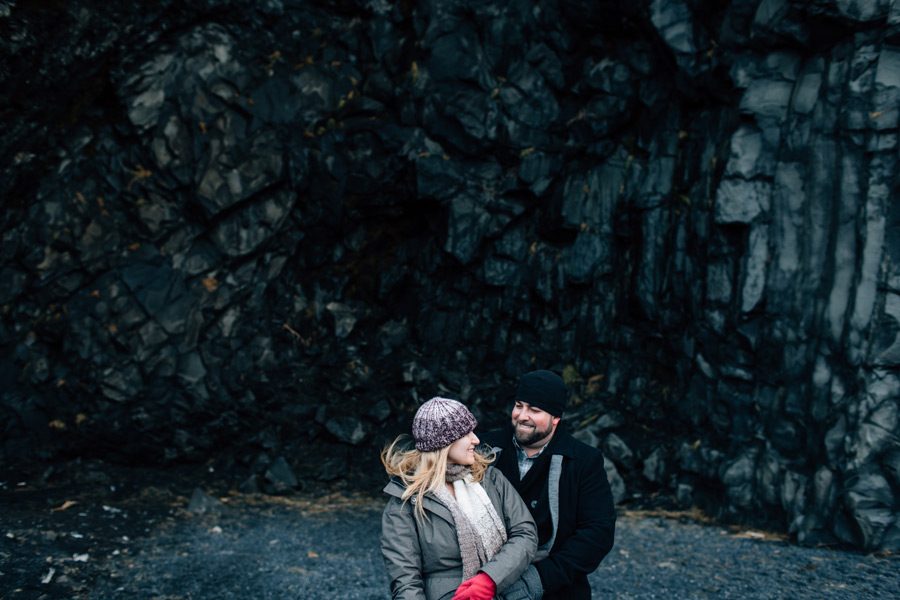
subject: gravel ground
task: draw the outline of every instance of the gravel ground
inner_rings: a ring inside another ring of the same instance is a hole
[[[340,488],[290,496],[241,495],[211,484],[203,487],[223,501],[218,514],[188,512],[195,473],[135,471],[113,473],[96,466],[55,483],[0,480],[0,598],[12,600],[25,598],[97,600],[116,599],[316,599],[381,600],[390,597],[379,550],[381,497]],[[781,535],[704,523],[699,515],[622,510],[614,549],[591,578],[595,598],[640,599],[750,598],[799,599],[900,598],[900,555],[867,555],[847,550],[798,547]]]

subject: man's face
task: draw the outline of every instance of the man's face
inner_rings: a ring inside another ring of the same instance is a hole
[[[516,402],[512,411],[512,422],[514,429],[516,441],[523,447],[540,447],[547,443],[552,436],[560,419],[542,410],[524,402]]]

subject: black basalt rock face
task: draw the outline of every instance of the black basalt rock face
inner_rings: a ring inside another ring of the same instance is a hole
[[[518,377],[532,368],[555,369],[573,392],[564,420],[580,439],[604,450],[618,501],[664,497],[732,521],[781,528],[804,544],[845,543],[867,550],[900,550],[900,286],[897,188],[900,99],[900,13],[887,2],[703,2],[682,0],[493,2],[345,0],[324,5],[293,0],[93,3],[0,2],[0,236],[0,460],[87,454],[140,463],[220,459],[242,472],[247,490],[289,492],[311,482],[376,473],[380,445],[407,429],[417,405],[435,394],[461,399],[487,428],[504,422]]]

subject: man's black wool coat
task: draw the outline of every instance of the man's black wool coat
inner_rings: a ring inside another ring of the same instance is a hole
[[[549,556],[545,559],[535,563],[545,590],[543,600],[591,600],[591,590],[586,576],[594,571],[613,546],[616,515],[601,451],[575,439],[560,426],[556,431],[550,443],[523,479],[519,477],[516,448],[513,443],[513,429],[508,428],[487,433],[482,436],[482,442],[502,450],[495,465],[507,478],[523,498],[538,526],[539,544],[547,542],[553,533],[549,505],[547,480],[551,454],[562,454],[563,460],[559,489],[559,521],[557,535]]]

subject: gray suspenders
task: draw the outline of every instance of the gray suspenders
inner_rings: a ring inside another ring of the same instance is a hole
[[[558,528],[559,512],[559,482],[561,477],[563,456],[558,454],[551,455],[551,462],[548,475],[548,497],[551,516],[552,528],[552,534],[550,539],[545,543],[538,547],[537,554],[533,560],[534,563],[547,557],[554,543]],[[502,452],[503,448],[493,448],[498,455]]]
[[[553,546],[558,529],[559,511],[559,484],[562,468],[562,455],[556,454],[551,457],[551,462],[548,477],[548,494],[552,525],[552,534],[550,539],[544,544],[538,547],[536,555],[532,562],[540,561],[548,556]]]

